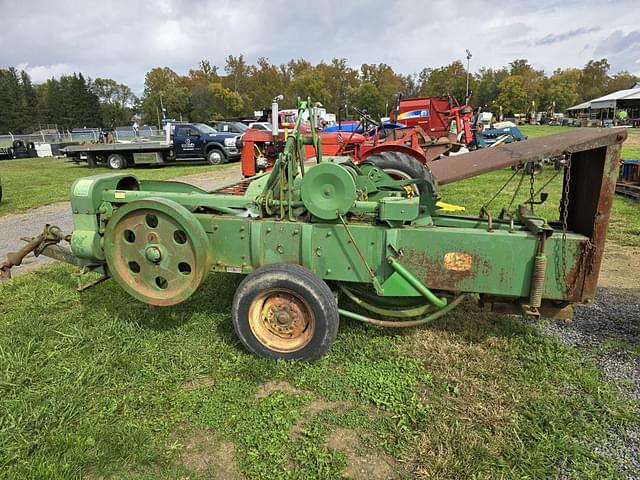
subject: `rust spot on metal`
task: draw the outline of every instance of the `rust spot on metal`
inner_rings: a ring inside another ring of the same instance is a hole
[[[469,278],[473,278],[477,273],[473,271],[478,269],[478,257],[468,254],[472,259],[471,268],[464,270],[451,270],[446,267],[444,261],[444,257],[435,258],[421,252],[410,249],[405,254],[406,266],[426,285],[431,288],[454,291],[458,290],[460,283]],[[484,265],[485,268],[490,267],[490,265]]]
[[[445,254],[443,260],[444,266],[447,270],[454,271],[463,271],[470,270],[472,265],[473,260],[472,256],[466,253],[462,252],[450,252]]]

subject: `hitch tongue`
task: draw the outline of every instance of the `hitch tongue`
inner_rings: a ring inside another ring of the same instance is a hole
[[[69,236],[65,236],[59,228],[55,226],[46,225],[43,232],[30,240],[19,250],[15,252],[11,252],[7,254],[6,260],[0,263],[0,281],[11,279],[11,268],[15,266],[19,266],[27,255],[33,251],[36,257],[46,246],[58,243],[69,238]]]

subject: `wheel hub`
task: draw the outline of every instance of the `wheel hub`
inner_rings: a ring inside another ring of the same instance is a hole
[[[292,293],[281,291],[268,293],[255,300],[251,306],[249,315],[250,325],[256,337],[264,344],[273,349],[284,352],[296,350],[307,344],[313,334],[315,322],[313,316],[305,302]]]
[[[156,245],[147,246],[145,250],[145,256],[148,261],[152,263],[157,264],[161,262],[163,256],[160,248]]]

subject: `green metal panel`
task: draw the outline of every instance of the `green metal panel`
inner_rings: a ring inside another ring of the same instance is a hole
[[[387,197],[380,200],[379,205],[379,219],[385,221],[389,220],[406,221],[411,221],[416,219],[419,215],[419,198],[415,197],[411,199],[407,199],[390,197]]]
[[[401,285],[391,277],[392,271],[386,259],[393,251],[388,245],[404,253],[397,260],[430,289],[460,292],[472,292],[515,297],[528,297],[537,241],[537,237],[528,232],[487,231],[483,228],[430,227],[390,228],[365,224],[349,224],[348,228],[355,240],[354,245],[342,224],[306,224],[294,222],[262,220],[223,216],[197,215],[208,233],[215,258],[214,269],[220,271],[247,273],[264,264],[281,262],[302,264],[327,281],[371,283],[371,278],[365,262],[373,269],[379,281],[385,282],[385,296],[415,295],[415,290]],[[565,299],[564,282],[561,276],[561,235],[555,235],[547,239],[545,250],[549,258],[544,291],[545,298]],[[576,234],[567,234],[567,271],[574,269],[587,237]],[[364,262],[360,256],[358,250],[363,254]]]

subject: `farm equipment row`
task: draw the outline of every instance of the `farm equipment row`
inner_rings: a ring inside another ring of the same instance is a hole
[[[614,130],[577,131],[478,151],[429,163],[429,175],[414,179],[394,178],[373,161],[357,163],[352,155],[325,155],[311,115],[311,130],[302,133],[300,115],[270,171],[212,193],[184,183],[167,181],[143,181],[122,172],[77,179],[71,190],[74,230],[70,235],[50,226],[0,266],[5,278],[29,251],[48,255],[102,274],[101,280],[112,278],[131,296],[152,306],[171,306],[187,300],[202,285],[210,271],[247,275],[235,292],[230,316],[238,337],[249,351],[268,358],[315,359],[324,354],[336,338],[340,317],[387,327],[408,327],[432,323],[471,296],[499,311],[517,311],[532,315],[566,315],[574,303],[593,301],[603,251],[618,167],[619,151],[627,133]],[[548,197],[532,190],[526,203],[491,214],[489,200],[478,217],[445,215],[436,205],[437,183],[445,184],[487,172],[548,157],[562,159],[564,179],[559,221],[551,222],[534,214],[534,208]],[[313,109],[309,100],[300,103],[300,113]],[[314,167],[307,166],[308,148],[314,151]]]
[[[447,156],[463,153],[480,148],[490,148],[527,139],[516,127],[485,128],[479,121],[481,109],[474,115],[473,109],[466,103],[462,106],[452,97],[423,97],[404,100],[398,94],[395,108],[391,113],[391,122],[378,122],[364,111],[351,107],[361,117],[358,123],[350,123],[343,131],[341,122],[330,129],[319,133],[323,151],[330,155],[350,155],[356,164],[367,162],[391,172],[395,178],[429,178],[428,171],[421,166]],[[276,120],[271,131],[248,130],[243,134],[241,161],[243,176],[248,177],[271,169],[284,147],[288,132],[279,130]],[[314,157],[314,149],[307,145],[306,150],[307,159]],[[279,118],[275,101],[272,120]]]

